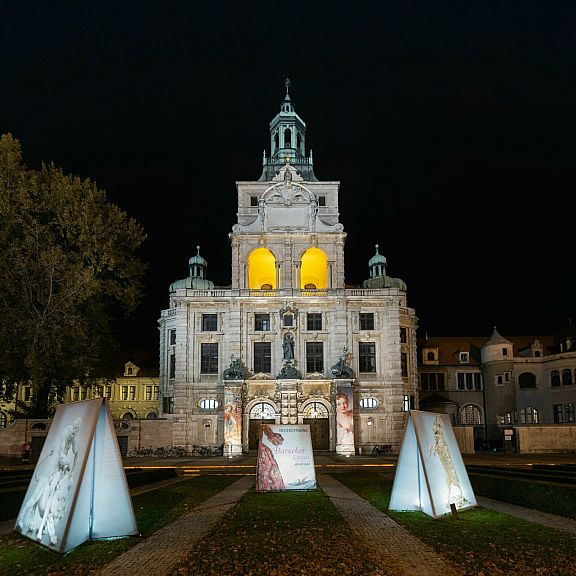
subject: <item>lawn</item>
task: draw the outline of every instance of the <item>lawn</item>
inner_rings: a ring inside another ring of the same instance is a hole
[[[99,566],[109,562],[142,540],[139,536],[114,540],[88,542],[63,555],[48,550],[20,536],[14,534],[9,536],[0,537],[0,575],[53,576],[63,575],[72,576],[88,574]],[[137,496],[132,499],[139,530],[144,538],[177,518],[238,479],[234,476],[198,476]]]
[[[507,576],[512,575],[533,576],[574,576],[576,572],[576,536],[525,521],[503,514],[480,508],[460,512],[456,518],[449,516],[434,520],[423,513],[415,512],[394,513],[387,510],[393,482],[386,478],[372,474],[345,474],[334,475],[337,479],[391,517],[421,540],[431,546],[449,560],[463,576]]]

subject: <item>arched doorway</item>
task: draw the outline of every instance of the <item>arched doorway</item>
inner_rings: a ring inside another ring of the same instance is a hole
[[[266,402],[259,402],[252,407],[250,411],[249,418],[248,443],[248,449],[253,450],[257,449],[257,441],[261,424],[275,424],[276,413],[274,407],[270,404]]]
[[[303,413],[303,423],[310,425],[311,438],[312,442],[312,446],[314,450],[329,450],[330,430],[330,423],[328,410],[325,405],[319,402],[310,402],[304,406]]]

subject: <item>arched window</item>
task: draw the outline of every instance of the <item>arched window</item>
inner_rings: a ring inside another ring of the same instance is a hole
[[[559,386],[560,384],[560,374],[558,370],[553,370],[551,373],[551,386]]]
[[[428,352],[427,355],[427,360],[430,361],[434,361],[436,360],[434,352]]]
[[[204,410],[213,410],[218,408],[219,407],[219,403],[216,399],[206,398],[199,401],[199,407]]]
[[[274,409],[272,405],[264,402],[254,404],[250,412],[250,419],[255,420],[271,420],[275,419],[276,414]]]
[[[312,285],[317,289],[323,290],[327,288],[328,272],[327,258],[325,253],[320,248],[312,247],[306,250],[302,256],[301,262],[300,285],[301,289],[311,289],[307,287]]]
[[[274,135],[274,152],[279,146],[279,137],[277,131]]]
[[[158,417],[157,413],[155,412],[151,412],[147,414],[146,419],[153,420],[157,419]]]
[[[374,408],[378,406],[378,399],[374,397],[365,397],[367,398],[362,398],[359,403],[362,408]]]
[[[287,148],[291,148],[291,130],[287,128],[284,132],[284,147]]]
[[[481,425],[481,415],[480,411],[478,407],[471,404],[469,404],[462,407],[460,411],[460,425]]]
[[[253,290],[268,289],[275,289],[276,285],[276,265],[275,258],[271,251],[263,247],[253,250],[248,258],[248,279],[249,289]]]
[[[321,403],[317,402],[311,402],[305,406],[303,412],[303,417],[306,418],[327,419],[329,417],[327,408]]]
[[[0,428],[5,428],[7,427],[8,419],[7,415],[4,412],[0,412]]]
[[[520,413],[520,424],[538,424],[539,422],[538,412],[536,408],[529,406],[522,409]]]
[[[565,385],[571,385],[573,382],[572,377],[572,373],[570,369],[563,369],[562,372],[562,384]]]
[[[536,376],[532,373],[526,372],[519,375],[518,380],[518,384],[520,388],[536,388]]]
[[[126,420],[130,420],[134,419],[134,416],[131,412],[127,412],[122,415],[122,419]]]

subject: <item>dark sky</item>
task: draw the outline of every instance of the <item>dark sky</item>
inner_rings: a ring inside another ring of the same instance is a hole
[[[346,250],[346,282],[359,285],[368,275],[367,263],[377,242],[388,261],[389,274],[407,282],[409,303],[416,308],[422,335],[489,335],[494,324],[504,335],[554,333],[575,314],[574,290],[576,74],[576,6],[573,1],[468,1],[262,2],[122,1],[77,2],[4,0],[0,22],[0,132],[10,132],[22,142],[26,162],[35,169],[43,161],[53,161],[67,171],[94,179],[110,198],[143,225],[149,237],[141,254],[149,264],[145,302],[123,329],[125,346],[156,346],[158,313],[168,305],[168,284],[187,275],[187,262],[198,243],[209,264],[209,278],[219,285],[230,284],[230,252],[227,235],[236,219],[235,181],[259,178],[263,148],[269,149],[268,124],[278,110],[284,94],[284,77],[290,76],[292,100],[308,128],[306,144],[314,150],[315,172],[320,180],[340,180],[340,218],[348,234]]]

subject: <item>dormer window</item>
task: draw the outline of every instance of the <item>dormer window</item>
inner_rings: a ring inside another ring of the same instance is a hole
[[[461,352],[463,351],[459,352],[459,361],[461,364],[465,364],[469,363],[469,352]]]

